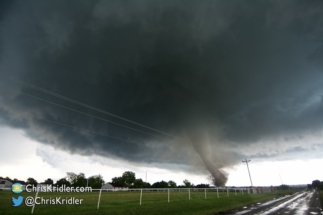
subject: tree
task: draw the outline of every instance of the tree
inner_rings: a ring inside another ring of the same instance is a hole
[[[157,182],[156,182],[151,186],[154,188],[168,188],[168,182],[161,180],[163,181]]]
[[[77,176],[77,181],[76,186],[79,187],[86,187],[87,183],[87,180],[84,173],[79,173]]]
[[[194,187],[198,188],[208,188],[211,186],[208,184],[199,184]]]
[[[112,178],[112,183],[116,183],[122,186],[124,186],[124,182],[122,177],[116,177]]]
[[[37,186],[37,182],[38,183],[34,178],[29,177],[26,182],[26,184],[30,184],[36,186]]]
[[[56,183],[56,185],[60,186],[65,185],[69,187],[71,186],[71,184],[66,178],[63,178],[59,179]]]
[[[283,184],[278,187],[282,190],[288,190],[291,188],[287,185],[285,185]]]
[[[140,178],[141,179],[135,179],[135,181],[133,187],[134,188],[150,188],[151,187],[150,183],[142,182],[144,181]]]
[[[71,172],[67,172],[67,179],[73,187],[74,186],[75,186],[77,182],[77,175],[75,173]]]
[[[49,178],[47,179],[42,183],[45,184],[52,184],[50,185],[54,184],[52,179]]]
[[[72,172],[67,172],[67,176],[68,180],[74,188],[75,187],[85,187],[87,184],[87,179],[85,178],[85,174],[83,173],[79,173],[78,175]]]
[[[320,187],[320,181],[319,180],[316,180],[312,181],[312,187],[315,188],[319,189]]]
[[[133,185],[135,181],[135,173],[129,171],[125,171],[127,172],[124,172],[122,176],[123,180],[125,186],[129,187],[133,186]]]
[[[144,188],[151,188],[151,184],[147,182],[148,183],[144,182]]]
[[[177,185],[174,181],[170,180],[168,183],[168,187],[172,188],[176,188],[177,186]]]
[[[133,188],[144,188],[145,186],[145,181],[144,183],[142,179],[135,179],[134,183]]]
[[[190,188],[192,186],[191,182],[186,179],[183,181],[183,182],[186,188]]]
[[[95,175],[88,178],[88,185],[93,189],[98,189],[102,187],[102,185],[106,182],[102,179],[104,178],[99,174],[100,175]]]

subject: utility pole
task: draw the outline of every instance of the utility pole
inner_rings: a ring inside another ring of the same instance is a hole
[[[279,173],[280,180],[282,185],[283,185],[282,179],[280,174]]]
[[[245,160],[241,162],[246,163],[248,171],[251,184],[251,187],[253,187],[252,181],[249,168],[248,163],[248,162],[252,161],[250,160],[245,159]]]

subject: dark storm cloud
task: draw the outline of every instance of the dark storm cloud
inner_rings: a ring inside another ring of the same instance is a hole
[[[11,122],[22,122],[30,137],[69,151],[86,155],[94,154],[117,157],[137,162],[164,163],[212,164],[210,170],[232,164],[244,154],[237,155],[229,149],[285,135],[289,136],[322,129],[323,68],[322,64],[323,12],[322,1],[164,1],[40,1],[28,2],[18,1],[13,4],[13,11],[1,20],[1,71],[11,74],[16,78],[157,129],[190,140],[185,142],[164,136],[167,140],[146,135],[38,101],[1,88],[1,122],[15,127],[22,126]],[[19,88],[24,92],[92,114],[134,127],[135,126],[82,108],[19,85],[2,78],[1,85]],[[129,141],[121,141],[42,121],[38,118],[60,122],[81,128],[109,134]],[[136,126],[137,129],[159,135],[155,132]]]

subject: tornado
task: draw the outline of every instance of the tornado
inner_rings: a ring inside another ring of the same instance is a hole
[[[190,127],[184,134],[185,138],[189,141],[192,146],[194,150],[199,156],[206,170],[210,173],[211,179],[211,183],[217,187],[221,187],[225,185],[228,179],[228,176],[219,169],[223,167],[222,164],[219,164],[215,161],[211,159],[216,156],[215,153],[210,146],[211,146],[210,140],[209,140],[207,132],[205,132],[205,129],[200,129],[203,127],[199,122],[199,125],[194,128]],[[220,158],[216,159],[220,161]]]

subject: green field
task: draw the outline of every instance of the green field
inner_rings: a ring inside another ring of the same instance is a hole
[[[142,195],[142,205],[139,204],[140,198],[140,191],[133,191],[131,192],[102,192],[99,210],[97,207],[99,192],[85,193],[39,193],[38,197],[51,198],[60,197],[65,198],[74,197],[80,199],[84,199],[81,205],[36,205],[34,209],[34,214],[49,214],[54,215],[61,214],[76,215],[109,214],[113,215],[122,214],[147,214],[151,215],[172,214],[179,214],[192,215],[200,214],[204,215],[211,214],[236,208],[246,205],[260,202],[281,196],[286,195],[286,192],[282,192],[273,194],[269,193],[261,194],[252,194],[230,193],[228,197],[226,192],[219,193],[219,199],[216,192],[207,191],[207,200],[203,191],[199,192],[190,191],[190,199],[187,191],[170,191],[170,202],[168,203],[168,191],[144,191]],[[19,194],[14,194],[10,191],[0,191],[0,214],[6,215],[31,214],[31,207],[27,207],[24,203],[18,207],[12,207],[11,196],[17,197]],[[35,193],[29,193],[23,192],[21,196],[35,196]]]

